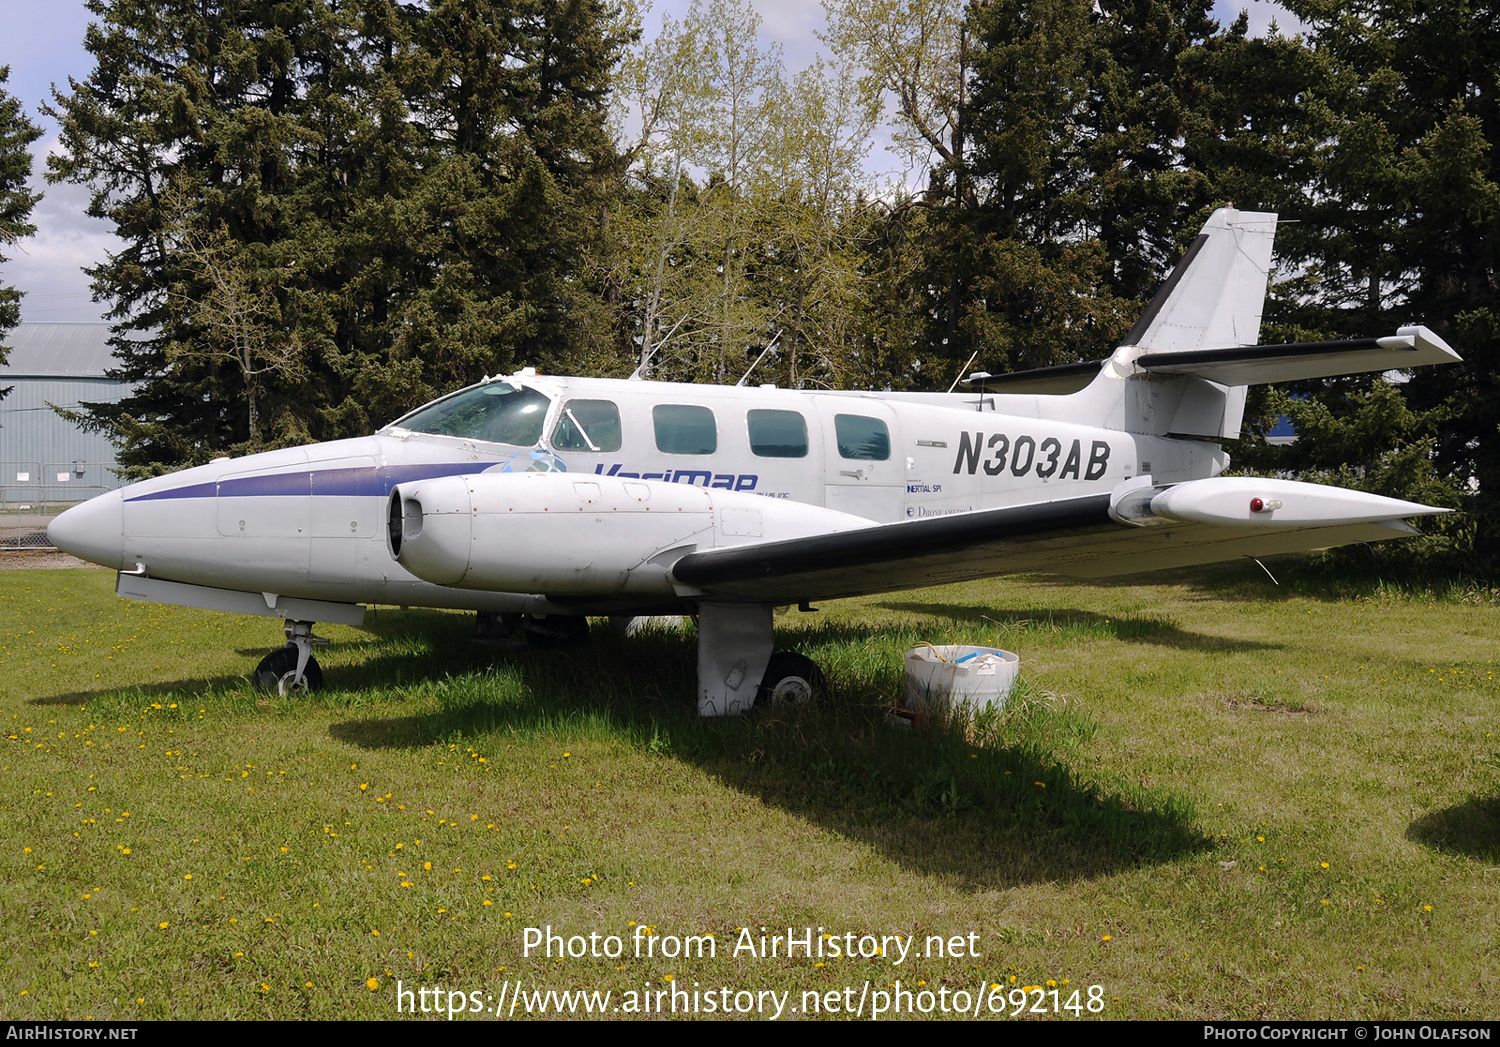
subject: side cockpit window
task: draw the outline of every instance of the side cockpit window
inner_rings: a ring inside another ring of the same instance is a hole
[[[616,403],[606,400],[574,399],[566,402],[553,435],[553,449],[594,452],[615,452],[620,450],[622,443],[620,414]]]
[[[491,382],[458,392],[422,408],[396,421],[393,426],[416,432],[527,447],[534,446],[540,441],[550,399],[538,391],[506,382]]]

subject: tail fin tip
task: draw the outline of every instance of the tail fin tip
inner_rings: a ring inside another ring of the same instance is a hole
[[[1276,213],[1242,211],[1228,207],[1215,210],[1122,344],[1147,351],[1189,351],[1202,348],[1257,344],[1277,219]]]

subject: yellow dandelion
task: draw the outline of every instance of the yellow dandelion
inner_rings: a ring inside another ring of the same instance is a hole
[[[373,976],[367,979],[367,987],[372,992],[377,990],[379,986],[379,980]]]

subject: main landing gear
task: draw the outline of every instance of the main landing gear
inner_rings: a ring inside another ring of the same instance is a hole
[[[283,627],[288,643],[282,648],[272,652],[262,659],[255,671],[253,678],[257,691],[286,695],[322,689],[323,675],[320,667],[311,654],[312,646],[327,646],[329,641],[312,633],[313,622],[287,621]]]
[[[698,609],[698,710],[702,716],[740,715],[753,708],[805,703],[827,689],[826,677],[813,661],[795,652],[774,652],[772,605],[735,604],[704,601]]]

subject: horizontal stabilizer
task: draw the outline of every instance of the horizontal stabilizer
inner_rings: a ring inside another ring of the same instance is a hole
[[[1406,369],[1422,366],[1462,362],[1458,354],[1433,332],[1422,326],[1401,327],[1394,336],[1336,341],[1299,343],[1143,354],[1134,361],[1136,367],[1154,375],[1191,375],[1228,386],[1237,386],[1306,380],[1351,374]]]
[[[1009,394],[1034,394],[1063,395],[1076,392],[1088,386],[1098,374],[1106,360],[1095,360],[1053,366],[997,375],[977,373],[963,380],[961,384],[970,389]]]
[[[1137,373],[1168,376],[1194,376],[1227,386],[1268,384],[1462,362],[1458,354],[1440,337],[1424,326],[1408,326],[1387,337],[1143,353],[1132,360]],[[1001,375],[975,374],[961,383],[972,389],[1009,394],[1069,394],[1087,387],[1108,361],[1098,360],[1020,371]]]

